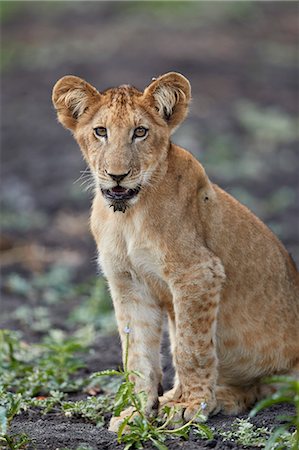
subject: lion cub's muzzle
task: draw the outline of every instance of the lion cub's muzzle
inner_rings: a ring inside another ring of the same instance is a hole
[[[136,196],[139,192],[140,191],[140,187],[138,186],[137,188],[133,189],[123,187],[119,185],[109,189],[102,189],[102,194],[103,194],[105,198],[112,200],[129,200]]]
[[[140,185],[137,184],[137,186],[133,188],[124,186],[120,183],[132,173],[131,168],[128,172],[120,174],[111,173],[105,169],[105,174],[117,184],[113,187],[107,188],[102,187],[101,190],[102,194],[110,206],[113,207],[114,211],[120,211],[124,212],[130,205],[132,199],[137,196],[140,190]]]
[[[113,207],[114,211],[120,211],[124,213],[129,206],[129,201],[138,195],[140,190],[140,186],[138,186],[134,189],[126,188],[119,185],[109,189],[101,189],[102,194],[108,201],[111,207]]]

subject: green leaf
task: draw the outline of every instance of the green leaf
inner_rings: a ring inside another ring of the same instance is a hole
[[[186,440],[188,440],[190,431],[190,427],[188,425],[187,427],[176,430],[174,430],[174,434],[175,436],[179,436],[185,439]]]
[[[144,378],[144,376],[141,372],[133,370],[132,370],[127,373],[129,374],[133,374],[141,378]]]
[[[263,380],[264,383],[271,384],[281,384],[279,383],[285,384],[289,384],[291,385],[297,382],[299,382],[293,378],[289,376],[271,376],[273,377],[268,377],[264,379]]]
[[[265,450],[273,450],[274,447],[275,449],[274,445],[277,441],[280,436],[286,431],[286,426],[283,425],[275,429],[270,438],[266,443],[265,448]]]
[[[202,424],[193,424],[199,432],[200,433],[204,433],[206,436],[208,440],[212,440],[214,436],[213,437],[213,433],[209,426]]]
[[[121,372],[116,370],[110,369],[112,370],[105,370],[100,372],[96,372],[91,375],[90,378],[90,379],[94,379],[99,377],[108,376],[121,376],[124,374]]]
[[[130,416],[126,417],[122,423],[121,424],[118,430],[117,437],[118,435],[118,442],[121,442],[123,433],[124,433],[125,428],[128,424],[128,423],[130,420],[132,416],[131,414]]]
[[[168,450],[168,447],[164,444],[156,439],[152,438],[149,439],[153,442],[153,445],[159,450]]]
[[[132,442],[128,442],[124,448],[124,450],[128,450],[133,447],[133,445],[136,443]]]
[[[291,398],[289,397],[283,397],[273,398],[273,396],[260,401],[251,411],[250,410],[249,417],[253,417],[260,411],[265,408],[272,406],[272,405],[284,402],[289,403],[291,402]]]
[[[162,409],[162,410],[166,415],[168,417],[172,409],[170,406],[165,405]]]
[[[130,384],[126,383],[123,383],[120,387],[117,393],[115,398],[114,413],[115,416],[119,416],[122,411],[127,407],[130,402],[131,388]]]

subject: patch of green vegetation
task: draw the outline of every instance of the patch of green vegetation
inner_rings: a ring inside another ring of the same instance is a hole
[[[58,304],[58,302],[80,298],[80,304],[73,308],[69,316],[68,323],[69,325],[92,326],[96,329],[100,329],[106,331],[116,330],[116,327],[112,304],[105,280],[100,277],[93,277],[87,282],[77,285],[72,282],[73,272],[70,267],[55,265],[43,274],[38,274],[34,275],[29,279],[17,273],[13,273],[4,279],[4,286],[7,291],[18,295],[24,297],[30,301],[30,304],[26,304],[18,308],[13,314],[14,318],[23,324],[28,326],[35,331],[46,331],[50,329],[51,325],[51,317],[48,305]]]
[[[262,202],[260,198],[257,198],[253,195],[246,189],[240,186],[236,187],[232,187],[229,191],[229,193],[252,211],[258,215],[260,215],[263,211],[263,206]]]
[[[41,306],[35,307],[34,308],[27,305],[19,306],[11,316],[16,319],[23,325],[26,327],[30,327],[31,330],[37,332],[45,332],[51,329],[52,326],[49,308]]]
[[[108,291],[106,281],[102,278],[98,277],[90,281],[79,286],[75,290],[76,294],[82,298],[80,305],[75,308],[70,315],[70,323],[77,323],[81,325],[93,325],[96,329],[100,329],[104,331],[116,331],[116,324],[111,299]]]
[[[82,361],[76,354],[85,350],[88,344],[78,336],[66,337],[62,332],[54,331],[44,339],[43,344],[34,344],[28,345],[20,339],[20,334],[7,330],[0,330],[1,363],[0,370],[0,390],[17,395],[21,395],[22,401],[25,401],[39,395],[46,395],[51,391],[60,390],[58,391],[69,392],[76,391],[84,385],[85,381],[81,378],[74,378],[73,375],[81,368],[85,366]],[[22,408],[22,402],[18,405]],[[2,401],[0,398],[0,406]]]
[[[6,289],[10,292],[23,296],[32,301],[38,303],[42,300],[49,304],[53,304],[64,299],[69,298],[73,295],[75,290],[72,280],[73,272],[69,266],[54,265],[46,272],[42,274],[35,274],[29,279],[16,273],[13,273],[6,278],[4,284]]]
[[[286,186],[280,188],[273,192],[270,196],[263,198],[252,195],[248,190],[239,186],[237,187],[232,187],[229,192],[237,199],[243,204],[245,205],[252,211],[259,216],[266,216],[282,212],[295,203],[296,199],[296,194],[294,190]],[[276,229],[277,234],[281,235],[278,229]]]
[[[65,394],[59,391],[51,391],[48,397],[36,397],[27,402],[27,407],[35,407],[40,409],[43,414],[47,414],[55,408],[56,412],[60,411],[67,417],[82,417],[99,426],[104,426],[104,417],[107,413],[112,412],[113,404],[113,396],[105,394],[106,395],[90,396],[82,400],[76,401],[70,401],[64,400]]]
[[[204,165],[211,166],[212,170],[215,165],[215,167],[220,166],[222,171],[227,165],[231,173],[232,164],[236,164],[240,156],[237,148],[237,144],[234,136],[228,133],[229,134],[219,134],[218,136],[212,135],[207,136],[205,145],[206,149],[203,156]]]
[[[299,446],[299,380],[295,378],[286,376],[278,376],[267,379],[268,383],[278,385],[277,391],[273,393],[270,397],[260,401],[253,409],[250,414],[250,417],[255,416],[258,412],[275,404],[286,403],[293,405],[295,408],[295,414],[291,416],[280,416],[279,419],[284,422],[273,431],[265,446],[265,450],[282,450],[286,449],[294,450],[298,450]]]
[[[64,414],[68,417],[82,417],[99,426],[103,426],[106,414],[113,411],[116,415],[120,414],[124,408],[133,406],[133,412],[124,422],[120,428],[118,435],[118,441],[124,443],[127,450],[131,448],[143,448],[143,443],[150,441],[155,448],[162,450],[168,449],[164,441],[171,436],[178,436],[188,439],[191,426],[200,431],[201,437],[212,438],[211,430],[202,423],[196,423],[197,420],[205,420],[200,411],[188,424],[182,424],[176,429],[168,429],[167,426],[171,424],[176,413],[175,409],[165,408],[166,421],[162,422],[158,419],[147,419],[145,412],[146,397],[143,392],[139,393],[134,393],[134,383],[130,381],[130,374],[143,376],[136,372],[129,371],[127,367],[129,344],[128,339],[125,366],[124,370],[110,370],[94,374],[90,383],[87,387],[88,381],[78,377],[77,370],[83,366],[82,362],[77,356],[77,352],[85,349],[87,344],[82,341],[82,336],[65,337],[61,332],[56,331],[47,337],[42,344],[27,345],[16,332],[1,329],[0,334],[1,359],[0,363],[0,402],[1,440],[11,449],[20,449],[25,447],[29,441],[27,436],[23,435],[13,436],[9,433],[9,426],[15,415],[33,408],[38,408],[42,413],[46,414],[53,409]],[[79,391],[85,388],[89,391],[96,380],[112,376],[116,376],[124,382],[107,386],[104,381],[101,385],[102,395],[96,396],[89,396],[85,399],[77,401],[68,401],[66,397],[69,392]]]
[[[22,450],[28,448],[30,441],[29,437],[24,433],[20,434],[11,435],[5,434],[0,432],[0,449],[3,450]],[[6,445],[4,446],[1,445],[1,442]]]
[[[296,199],[296,194],[295,190],[287,186],[283,186],[275,191],[265,202],[264,207],[264,211],[268,214],[279,213],[283,211],[290,206],[295,203]]]
[[[161,21],[175,21],[179,18],[190,18],[190,25],[195,24],[214,23],[235,19],[249,18],[249,16],[255,13],[256,8],[253,2],[222,2],[217,4],[217,8],[208,2],[200,2],[192,1],[177,0],[173,1],[148,1],[126,2],[122,6],[125,11],[143,12],[154,15]]]
[[[47,224],[48,220],[47,215],[43,212],[34,211],[29,213],[23,212],[21,213],[10,210],[6,208],[2,207],[1,209],[0,224],[0,228],[4,231],[21,231],[23,232],[31,230],[41,229]],[[2,52],[1,61],[3,56]]]
[[[248,133],[254,137],[257,141],[265,143],[269,145],[293,141],[297,138],[298,130],[298,120],[290,116],[286,112],[273,108],[274,107],[263,108],[256,104],[247,100],[241,100],[236,106],[236,115],[240,123]]]
[[[135,393],[134,384],[130,379],[130,375],[143,376],[139,372],[128,370],[129,338],[130,331],[128,327],[124,370],[110,370],[94,373],[89,380],[83,380],[76,374],[82,363],[76,353],[85,349],[91,339],[83,340],[84,331],[76,336],[66,338],[59,330],[47,337],[42,344],[29,346],[21,340],[18,333],[0,329],[0,441],[8,448],[14,450],[26,448],[29,442],[28,435],[10,435],[9,426],[16,414],[37,407],[44,415],[53,410],[68,417],[81,417],[99,426],[103,426],[107,413],[113,413],[118,416],[129,407],[130,411],[118,430],[118,442],[125,444],[125,449],[136,448],[142,449],[145,443],[150,443],[159,450],[167,450],[166,440],[174,436],[188,439],[191,428],[203,439],[212,439],[213,435],[212,430],[203,423],[205,419],[201,410],[186,424],[175,421],[177,409],[165,407],[163,422],[158,418],[148,418],[145,411],[147,397],[144,392]],[[236,419],[229,431],[219,431],[224,441],[228,440],[244,446],[251,446],[274,450],[298,450],[299,408],[299,381],[288,377],[271,377],[271,382],[280,384],[279,390],[269,398],[261,402],[253,409],[251,416],[266,407],[285,401],[295,406],[296,414],[292,417],[281,417],[284,423],[272,432],[264,427],[256,427],[248,420]],[[108,385],[104,381],[100,386],[102,394],[97,396],[89,396],[85,399],[77,401],[70,401],[66,398],[69,392],[80,391],[85,387],[89,391],[98,384],[98,379],[109,380]],[[112,385],[110,377],[116,377],[117,382]]]
[[[224,441],[228,441],[235,442],[241,445],[260,447],[264,447],[266,441],[270,434],[268,429],[264,427],[260,428],[256,427],[251,423],[249,419],[237,419],[232,423],[230,431],[219,431],[219,433],[222,437]]]
[[[8,70],[13,67],[15,62],[17,62],[18,52],[21,51],[21,45],[15,42],[11,42],[2,47],[0,59],[0,69],[2,73]],[[14,213],[11,212],[7,213],[4,212],[4,221],[2,218],[1,222],[3,221],[5,226],[6,226],[12,223],[14,227],[18,229],[19,225],[15,219]],[[25,213],[25,227],[27,227],[28,222],[30,218],[27,218]],[[22,222],[21,226],[24,224]],[[13,3],[15,2],[10,2]],[[24,217],[23,220],[24,222]]]
[[[101,396],[97,398],[92,397],[76,402],[70,402],[65,399],[69,393],[81,391],[88,385],[89,380],[81,377],[78,371],[85,366],[77,354],[86,350],[91,341],[92,337],[86,328],[79,331],[71,337],[67,337],[59,330],[54,331],[47,336],[41,344],[28,344],[22,340],[19,333],[7,330],[0,330],[0,440],[10,449],[24,449],[28,442],[28,438],[24,435],[18,435],[12,436],[9,432],[9,427],[15,415],[34,407],[46,413],[56,407],[66,415],[75,415],[83,417],[97,424],[103,424],[104,414],[112,410],[112,395]]]
[[[219,136],[208,136],[204,145],[206,149],[202,156],[202,162],[206,168],[207,172],[213,177],[219,178],[223,182],[230,182],[235,179],[239,180],[244,178],[251,179],[256,179],[263,170],[264,172],[264,160],[253,151],[253,144],[249,145],[246,139],[242,142],[238,141],[235,136],[229,133],[221,133],[220,131]]]
[[[0,19],[1,23],[5,23],[14,18],[23,14],[28,8],[32,9],[32,5],[28,4],[28,2],[23,0],[19,1],[13,0],[7,0],[5,1],[1,0],[0,5]],[[36,2],[34,8],[37,14],[41,17],[46,16],[51,13],[54,14],[59,14],[65,10],[71,9],[68,1],[48,1]],[[76,10],[76,7],[71,8]]]
[[[157,450],[168,450],[165,444],[165,440],[170,437],[181,437],[185,439],[189,439],[189,434],[192,427],[200,431],[201,435],[208,439],[212,439],[213,435],[211,430],[203,423],[206,419],[202,412],[201,408],[189,422],[180,424],[174,419],[177,412],[176,408],[164,407],[164,418],[163,422],[158,418],[148,418],[145,412],[146,407],[147,397],[144,392],[135,392],[135,385],[130,379],[131,374],[142,378],[142,373],[128,370],[129,338],[130,329],[126,326],[126,344],[124,370],[110,370],[94,373],[92,379],[105,376],[114,376],[119,377],[123,380],[119,387],[115,397],[115,401],[113,410],[114,416],[119,416],[124,410],[128,409],[128,414],[124,419],[118,430],[118,442],[126,444],[124,450],[128,450],[132,448],[142,449],[145,443],[150,442]],[[176,424],[176,429],[169,429],[168,426]]]
[[[72,402],[74,401],[68,402],[64,401],[61,405],[62,410],[66,416],[70,417],[72,416],[83,417],[94,423],[98,426],[104,426],[104,417],[106,413],[112,412],[113,406],[113,401],[112,397],[104,395],[96,397],[86,397],[88,398],[83,400]]]
[[[285,430],[280,435],[276,442],[272,441],[271,432],[267,427],[257,427],[250,422],[250,418],[244,419],[237,418],[232,424],[230,430],[225,431],[220,430],[219,433],[223,440],[233,442],[246,447],[256,447],[268,450],[284,450],[291,449],[291,445],[292,437],[290,433]]]
[[[264,41],[265,42],[260,42],[257,51],[264,63],[266,61],[268,64],[280,66],[297,66],[298,62],[297,53],[297,49],[295,45],[283,43]]]
[[[0,448],[6,448],[12,450],[16,450],[26,448],[29,441],[29,437],[25,434],[9,435],[9,429],[10,425],[15,415],[19,413],[21,409],[23,401],[21,393],[14,393],[5,391],[1,379],[1,371],[0,373]],[[1,351],[0,356],[0,367],[1,369],[3,361],[3,353],[5,350],[11,359],[15,360],[14,353],[14,348],[16,341],[15,337],[9,338],[7,332],[5,338],[3,331],[0,330],[0,347]]]
[[[23,9],[24,5],[24,2],[20,1],[13,1],[9,0],[11,1],[1,1],[0,4],[0,22],[3,23],[7,22],[10,19],[16,15],[21,13]]]

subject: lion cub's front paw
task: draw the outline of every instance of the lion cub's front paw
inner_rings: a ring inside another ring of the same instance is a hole
[[[136,411],[134,407],[130,407],[121,412],[120,416],[113,416],[110,421],[109,427],[109,431],[115,432],[117,433],[121,425],[129,416],[131,420],[133,420],[135,416],[139,414],[138,411]],[[150,418],[151,417],[156,417],[158,412],[158,398],[152,398],[151,401],[147,401],[147,403],[144,412],[146,416],[146,417]],[[129,427],[125,426],[124,432],[129,431]]]
[[[161,407],[159,415],[166,420],[169,418],[165,414],[165,407],[169,407],[174,409],[173,416],[170,423],[174,428],[180,427],[182,424],[182,422],[188,422],[193,419],[196,422],[203,422],[203,415],[205,419],[209,416],[208,415],[207,407],[208,409],[207,402],[198,400],[191,400],[187,402],[180,401],[164,403]]]
[[[175,411],[172,422],[173,423],[182,421],[187,422],[193,419],[196,421],[202,421],[202,416],[205,416],[207,418],[210,412],[215,409],[216,405],[216,400],[210,396],[208,400],[205,398],[191,396],[193,397],[185,398],[181,393],[180,395],[179,390],[174,388],[170,391],[166,393],[163,397],[160,397],[160,410],[159,415],[162,416],[164,415],[164,410],[165,406],[176,409]]]
[[[112,432],[113,432],[117,433],[121,425],[127,417],[131,417],[132,418],[137,414],[134,407],[130,407],[121,412],[120,416],[113,416],[110,421],[108,430]]]

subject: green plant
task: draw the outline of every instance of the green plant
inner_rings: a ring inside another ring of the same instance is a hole
[[[269,143],[272,145],[278,143],[283,143],[296,139],[297,133],[297,124],[296,120],[284,112],[284,111],[271,108],[262,108],[258,105],[246,100],[242,100],[237,103],[236,110],[237,116],[241,124],[257,141],[261,141]]]
[[[104,415],[112,411],[113,405],[113,400],[111,396],[100,396],[96,397],[87,397],[87,399],[78,401],[62,402],[61,405],[62,410],[67,417],[76,416],[83,417],[94,423],[98,426],[104,426]]]
[[[104,376],[115,376],[120,377],[124,380],[119,387],[115,397],[115,402],[113,412],[115,416],[119,416],[126,408],[131,408],[131,411],[121,424],[118,433],[118,442],[126,444],[124,450],[128,450],[131,448],[142,449],[145,442],[151,442],[153,446],[159,450],[167,450],[167,446],[164,443],[166,439],[172,436],[181,437],[188,439],[191,426],[196,427],[206,438],[211,439],[213,435],[209,427],[196,421],[203,422],[205,419],[200,408],[197,414],[188,422],[174,429],[170,429],[167,427],[174,424],[179,425],[174,420],[177,410],[174,408],[165,407],[163,411],[166,418],[162,424],[160,418],[148,418],[145,412],[146,400],[147,400],[145,392],[136,393],[134,383],[130,381],[131,375],[142,377],[141,373],[134,371],[128,369],[129,339],[130,328],[126,326],[126,345],[124,366],[124,370],[110,370],[94,373],[91,378],[93,379]]]
[[[235,442],[241,445],[260,447],[264,447],[267,438],[269,437],[270,433],[268,429],[264,427],[260,428],[256,427],[251,423],[249,419],[236,419],[232,424],[230,430],[226,431],[219,430],[219,434],[223,437],[224,442],[228,440]]]
[[[299,380],[295,378],[286,376],[278,376],[267,379],[266,381],[271,384],[278,384],[278,389],[272,395],[267,398],[260,401],[252,410],[250,414],[250,418],[254,416],[263,409],[279,403],[289,403],[295,407],[295,414],[292,416],[282,416],[278,417],[283,421],[283,424],[275,428],[266,444],[265,449],[270,450],[274,449],[281,450],[285,449],[285,441],[288,440],[289,449],[294,450],[299,450]],[[293,428],[295,431],[291,432]]]
[[[15,211],[8,208],[1,203],[1,210],[0,225],[2,230],[11,230],[25,232],[31,230],[38,230],[43,228],[47,224],[48,220],[47,215],[43,212],[33,211],[29,212],[25,212]],[[5,64],[7,59],[14,55],[16,49],[14,45],[10,44],[3,52],[1,56],[1,69]],[[8,2],[11,4],[12,2]]]
[[[66,417],[82,417],[99,426],[104,426],[104,415],[112,411],[113,405],[113,396],[109,395],[89,396],[85,399],[77,401],[68,401],[64,400],[65,394],[58,391],[51,391],[49,396],[45,397],[41,396],[33,398],[27,402],[27,406],[40,408],[43,414],[46,414],[51,411],[56,407],[56,411],[61,410]]]
[[[80,285],[75,288],[75,292],[82,298],[82,302],[73,310],[70,316],[70,323],[90,324],[94,325],[96,329],[109,330],[114,330],[116,326],[112,304],[105,280],[102,278],[98,277],[92,279],[88,282]]]
[[[63,403],[63,399],[66,395],[62,392],[58,391],[50,391],[49,396],[40,396],[32,398],[27,401],[25,406],[24,409],[27,409],[27,407],[36,407],[41,408],[43,414],[47,414],[49,412],[53,410],[53,409],[56,405],[60,405]]]
[[[35,331],[46,332],[52,328],[52,316],[50,312],[49,305],[57,304],[62,301],[69,301],[80,297],[80,303],[74,307],[70,304],[71,313],[68,318],[67,325],[71,327],[78,324],[81,326],[90,325],[105,331],[115,330],[116,328],[111,299],[104,279],[100,277],[93,277],[87,282],[76,285],[72,282],[73,272],[71,268],[54,265],[46,272],[42,274],[34,275],[29,279],[16,273],[12,273],[4,279],[4,288],[10,293],[12,292],[30,301],[17,308],[13,315],[21,324]]]
[[[87,328],[68,338],[62,333],[57,330],[48,335],[42,344],[36,345],[29,345],[21,340],[20,334],[9,330],[0,330],[0,448],[4,447],[13,450],[26,448],[29,440],[25,434],[11,435],[8,430],[14,417],[22,411],[34,406],[40,408],[46,413],[58,405],[67,409],[67,402],[63,401],[66,392],[76,391],[86,385],[86,380],[74,376],[79,368],[83,367],[83,362],[75,355],[79,351],[84,351],[92,336]],[[101,405],[102,410],[87,398],[86,402],[74,402],[74,406],[82,416],[92,418],[92,406],[99,422],[101,413],[105,406],[108,410],[108,404],[102,401]]]
[[[40,303],[41,298],[42,299],[49,304],[57,303],[59,300],[69,298],[74,292],[74,288],[71,280],[72,276],[72,272],[71,268],[58,265],[53,265],[46,273],[33,276],[30,280],[16,273],[13,273],[6,278],[5,283],[6,289],[17,294],[25,297],[36,303]]]
[[[16,396],[10,395],[4,397],[4,402],[5,406],[0,406],[0,448],[7,448],[11,450],[16,450],[25,448],[29,442],[29,437],[25,434],[9,435],[8,430],[11,422],[14,416],[19,412],[21,405],[22,400],[20,395]],[[3,398],[1,393],[0,391],[1,398]]]
[[[21,433],[23,434],[14,435],[10,435],[6,434],[4,435],[0,434],[0,444],[1,442],[5,444],[5,447],[1,445],[0,449],[19,450],[25,449],[27,448],[30,441],[28,437],[25,433]]]
[[[8,426],[11,422],[14,416],[20,412],[22,403],[22,398],[21,394],[4,393],[3,391],[0,391],[1,397],[1,405],[0,410],[1,414],[0,431],[5,432]]]
[[[0,380],[0,385],[4,390],[18,394],[22,394],[23,399],[28,399],[38,395],[47,394],[51,391],[60,390],[64,392],[76,391],[85,384],[85,380],[72,377],[78,370],[84,366],[81,360],[77,357],[76,353],[85,350],[87,343],[75,335],[67,338],[62,332],[54,331],[45,339],[43,344],[37,345],[29,345],[21,341],[17,333],[7,330],[0,330],[0,342],[2,349],[1,355]]]

